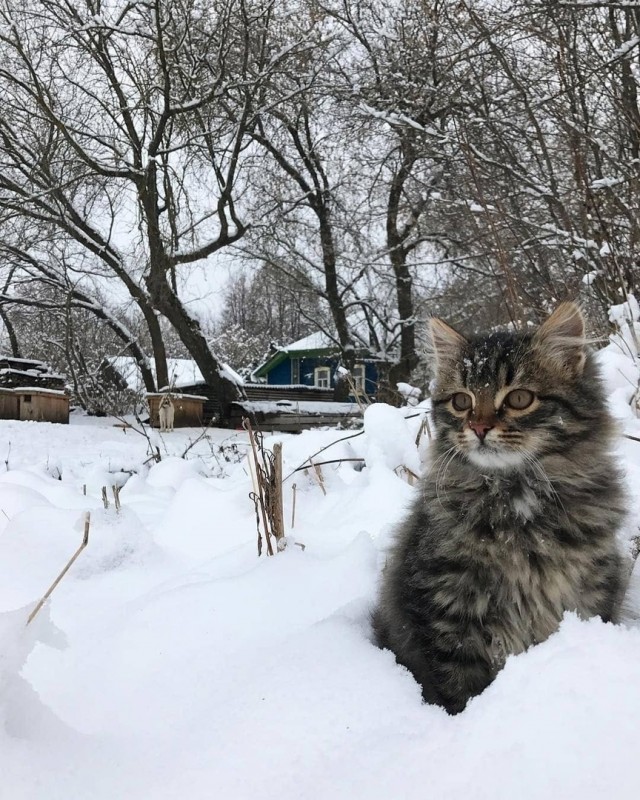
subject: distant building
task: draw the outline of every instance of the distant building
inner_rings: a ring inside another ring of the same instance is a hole
[[[310,387],[327,390],[327,394],[335,388],[337,371],[340,365],[340,350],[336,343],[320,331],[290,344],[276,348],[272,354],[253,372],[252,377],[255,381],[265,381],[268,386]],[[356,362],[352,372],[352,378],[357,392],[373,399],[377,392],[379,362],[371,352],[362,349],[356,353]]]
[[[66,391],[64,376],[52,372],[47,364],[41,361],[4,356],[0,356],[0,419],[47,421],[67,424],[69,420],[69,397]]]

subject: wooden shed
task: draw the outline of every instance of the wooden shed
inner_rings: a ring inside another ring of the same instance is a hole
[[[174,427],[198,427],[203,425],[204,415],[204,403],[208,399],[204,396],[178,393],[171,393],[170,396],[174,406]],[[152,427],[159,428],[159,407],[162,399],[168,393],[148,393],[147,397],[150,413],[150,422]]]
[[[18,412],[18,399],[14,391],[8,388],[0,388],[0,419],[10,419],[12,420],[19,419]]]
[[[69,398],[64,391],[53,390],[36,387],[20,387],[12,390],[17,402],[16,415],[12,418],[24,421],[46,421],[50,422],[68,424],[69,420]]]

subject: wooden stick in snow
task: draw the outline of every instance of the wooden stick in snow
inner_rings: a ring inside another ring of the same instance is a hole
[[[284,526],[283,501],[282,490],[282,443],[276,443],[273,445],[274,463],[273,482],[272,486],[273,494],[272,504],[273,510],[273,522],[274,526],[273,531],[277,542],[284,538],[285,533]]]
[[[291,525],[292,530],[295,525],[296,499],[297,483],[292,485],[292,508]]]
[[[83,539],[79,547],[36,606],[28,618],[26,625],[29,625],[41,609],[82,551],[87,546],[89,538],[90,520],[90,512],[86,512],[84,524]]]

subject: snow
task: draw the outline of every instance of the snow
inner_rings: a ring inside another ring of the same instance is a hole
[[[429,402],[411,408],[367,407],[362,431],[311,430],[298,435],[265,436],[266,447],[282,441],[286,535],[306,548],[291,546],[272,558],[258,557],[245,432],[180,428],[168,435],[114,427],[113,420],[72,416],[71,425],[0,420],[0,724],[0,796],[9,800],[221,798],[225,800],[325,800],[524,799],[629,800],[638,796],[637,731],[640,708],[640,572],[636,568],[624,626],[566,616],[558,633],[523,654],[509,659],[493,684],[457,718],[422,703],[419,688],[409,673],[371,643],[369,616],[393,528],[417,491],[398,466],[420,473],[428,441],[426,432],[417,442]],[[640,438],[640,421],[626,398],[637,371],[622,330],[598,356],[621,431]],[[620,538],[627,552],[640,522],[640,443],[621,436],[616,450],[628,479],[630,519]],[[86,511],[92,515],[89,542],[31,624],[25,626],[29,614],[81,544]],[[120,511],[113,505],[113,485],[120,485]],[[322,470],[324,493],[309,458]],[[102,505],[101,487],[106,486],[110,507]],[[157,463],[151,456],[157,446],[163,459]]]
[[[167,363],[171,386],[178,388],[185,385],[191,385],[204,382],[203,376],[195,361],[188,359],[168,358]],[[137,363],[132,357],[126,356],[109,357],[107,360],[120,374],[127,384],[128,388],[134,391],[144,391],[142,379]],[[155,366],[151,361],[149,365],[155,377]]]
[[[321,331],[317,331],[303,338],[278,349],[283,352],[309,351],[333,348],[337,347],[336,342],[329,337],[328,335]]]
[[[360,408],[356,403],[321,401],[307,401],[287,400],[283,398],[282,400],[246,401],[237,402],[245,411],[256,413],[260,412],[267,413],[290,414],[332,415],[337,414],[352,415],[361,413]]]
[[[206,396],[202,395],[187,394],[183,393],[169,392],[147,392],[145,396],[148,398],[156,398],[170,396],[172,400],[188,399],[195,400],[207,401],[208,399]]]
[[[219,373],[221,377],[226,379],[238,386],[243,386],[244,382],[243,378],[231,367],[226,363],[222,363]]]
[[[1,387],[2,393],[23,394],[27,393],[32,394],[39,394],[49,396],[55,396],[68,397],[68,393],[64,390],[51,389],[40,386],[36,386],[32,387],[28,386],[20,386],[18,387]]]
[[[414,406],[418,404],[422,392],[420,388],[404,382],[398,382],[396,385],[398,391],[404,399],[407,406]]]

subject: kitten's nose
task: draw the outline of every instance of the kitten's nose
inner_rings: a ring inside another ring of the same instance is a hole
[[[487,434],[493,427],[493,426],[481,421],[474,421],[470,420],[469,425],[481,442],[484,441]]]

